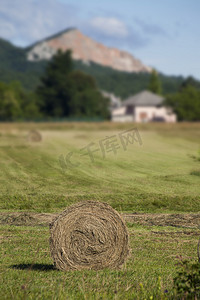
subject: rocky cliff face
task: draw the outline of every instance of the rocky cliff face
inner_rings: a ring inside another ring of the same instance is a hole
[[[73,59],[77,60],[81,60],[87,63],[91,61],[101,65],[113,68],[113,69],[130,72],[150,72],[151,68],[145,65],[139,60],[135,58],[127,52],[123,51],[113,48],[109,48],[101,44],[82,34],[79,30],[75,29],[70,29],[72,30],[67,30],[61,33],[37,43],[30,48],[27,54],[27,58],[31,61],[35,61],[45,59],[49,59],[56,53],[58,49],[65,51],[68,49],[72,50]]]

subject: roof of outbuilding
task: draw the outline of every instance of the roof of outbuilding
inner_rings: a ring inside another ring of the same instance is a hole
[[[122,106],[132,105],[137,106],[157,106],[163,104],[164,98],[161,96],[155,94],[149,91],[143,91],[133,96],[131,96],[122,102]]]

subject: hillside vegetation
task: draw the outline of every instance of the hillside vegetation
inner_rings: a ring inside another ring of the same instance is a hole
[[[26,90],[33,91],[40,82],[40,77],[46,65],[46,62],[31,62],[27,61],[26,56],[26,52],[23,48],[17,47],[6,41],[0,38],[0,81],[7,83],[9,83],[12,81],[19,81]]]
[[[157,94],[163,95],[166,100],[166,105],[170,106],[177,115],[179,121],[200,121],[200,82],[192,77],[185,78],[160,74],[154,69],[151,74],[145,73],[131,73],[121,72],[92,63],[86,64],[80,61],[73,61],[71,52],[67,51],[63,53],[60,50],[50,61],[30,62],[26,59],[26,50],[16,47],[5,41],[0,39],[0,121],[31,120],[48,120],[54,118],[80,120],[88,119],[93,120],[104,120],[110,118],[109,104],[109,100],[102,95],[99,90],[108,91],[124,99],[142,90],[148,89]]]
[[[14,80],[20,81],[25,89],[33,91],[38,86],[40,77],[44,71],[47,61],[31,62],[26,60],[26,49],[17,47],[2,39],[0,39],[0,81],[7,82]],[[125,98],[132,94],[136,93],[147,88],[150,76],[148,73],[130,73],[118,71],[92,63],[88,66],[80,61],[75,61],[75,68],[93,76],[95,79],[99,88],[103,90],[109,91],[114,93],[122,98]],[[184,78],[175,76],[166,76],[162,74],[160,75],[164,94],[172,93],[178,90]]]

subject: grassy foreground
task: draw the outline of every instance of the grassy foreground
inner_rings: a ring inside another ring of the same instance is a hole
[[[136,126],[128,124],[25,124],[0,124],[0,211],[6,213],[19,211],[36,212],[60,212],[67,206],[78,201],[90,199],[94,200],[105,201],[120,212],[189,214],[200,212],[200,163],[199,159],[200,139],[200,124],[148,124],[137,126],[142,140],[142,145],[136,142],[128,144],[126,152],[120,143],[119,134]],[[26,226],[0,225],[0,259],[1,263],[0,272],[0,299],[176,299],[173,289],[173,278],[177,271],[177,263],[184,259],[196,260],[196,248],[199,235],[199,227],[190,228],[186,226],[173,227],[167,226],[140,225],[129,221],[130,244],[132,251],[128,260],[121,270],[117,270],[62,272],[54,270],[49,252],[49,232],[47,226]],[[94,163],[81,149],[93,143],[92,150],[97,149],[101,143],[111,136],[115,137],[117,146],[116,153],[106,151],[104,159],[101,150],[94,152]],[[42,134],[42,142],[36,143],[27,141],[26,137],[30,129],[36,129]],[[72,164],[80,164],[77,166],[70,166],[69,157]]]
[[[176,273],[178,263],[183,259],[196,259],[196,246],[199,233],[198,229],[192,229],[154,226],[150,227],[129,224],[130,242],[132,252],[126,264],[121,270],[84,271],[62,272],[53,269],[52,261],[50,258],[48,240],[49,233],[47,227],[1,226],[1,251],[0,256],[1,264],[0,271],[1,275],[0,283],[1,287],[0,298],[5,299],[98,299],[176,299],[173,289],[173,278]]]

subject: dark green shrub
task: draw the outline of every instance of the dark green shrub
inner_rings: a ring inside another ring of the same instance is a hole
[[[200,299],[200,262],[192,263],[188,261],[183,261],[181,264],[181,269],[178,273],[174,280],[175,295],[180,299]]]

